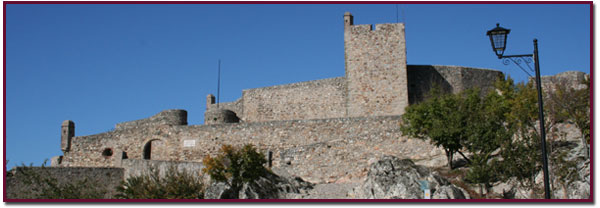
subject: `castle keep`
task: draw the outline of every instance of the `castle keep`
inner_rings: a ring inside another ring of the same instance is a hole
[[[62,167],[126,167],[134,161],[148,161],[201,162],[204,156],[215,154],[223,144],[239,145],[252,144],[265,153],[271,167],[315,183],[331,182],[342,183],[358,180],[365,175],[369,162],[383,155],[392,155],[402,158],[410,158],[418,164],[430,166],[440,166],[446,163],[443,151],[424,141],[403,136],[399,130],[402,114],[408,105],[421,101],[432,86],[440,86],[446,93],[455,93],[473,87],[488,89],[502,73],[497,71],[453,66],[407,65],[404,23],[368,25],[353,25],[353,15],[346,13],[344,17],[345,76],[333,78],[260,88],[243,90],[242,97],[233,102],[216,104],[214,95],[207,95],[204,125],[188,125],[186,110],[167,110],[145,119],[120,123],[112,131],[86,136],[75,136],[75,122],[64,121],[61,128],[61,148],[64,154],[53,159],[52,165]]]

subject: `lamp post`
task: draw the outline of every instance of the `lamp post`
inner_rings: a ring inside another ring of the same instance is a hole
[[[530,69],[529,63],[531,63],[531,59],[533,59],[535,71],[535,75],[538,98],[539,116],[540,123],[541,143],[543,171],[544,180],[545,196],[546,199],[550,199],[550,191],[548,177],[548,168],[546,148],[546,139],[544,123],[543,106],[541,83],[539,64],[539,60],[537,43],[537,39],[533,39],[534,47],[533,54],[511,55],[503,55],[506,48],[507,37],[510,31],[511,30],[503,28],[496,24],[496,27],[486,33],[489,37],[492,45],[493,50],[500,60],[504,58],[504,64],[508,64],[510,60],[530,76],[532,76],[520,65],[521,61],[525,62],[526,66]]]

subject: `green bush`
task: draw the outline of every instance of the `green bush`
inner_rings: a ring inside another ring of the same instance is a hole
[[[256,180],[260,177],[266,175],[267,171],[263,165],[267,162],[263,153],[257,152],[253,146],[248,144],[240,149],[235,148],[230,145],[223,145],[221,149],[221,154],[214,158],[208,156],[204,158],[203,162],[206,167],[202,171],[209,174],[212,180],[226,183],[235,189],[240,188],[244,182],[251,182]]]
[[[168,171],[166,171],[164,176],[161,176],[158,169],[152,169],[147,174],[131,177],[124,181],[121,186],[117,187],[118,194],[114,197],[120,199],[200,199],[204,198],[204,185],[201,181],[201,175],[192,173],[185,171],[178,171],[175,167],[171,167]]]

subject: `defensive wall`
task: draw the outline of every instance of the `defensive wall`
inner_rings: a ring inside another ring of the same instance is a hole
[[[220,115],[214,112],[218,109],[225,109],[234,112],[242,122],[252,122],[288,120],[317,119],[351,117],[348,113],[348,82],[345,77],[332,78],[259,88],[243,90],[242,97],[234,102],[216,104],[212,95],[207,96],[207,110],[205,114],[205,124],[214,124],[215,117]],[[485,91],[492,89],[494,82],[504,76],[502,72],[493,70],[469,67],[457,66],[429,65],[407,65],[407,98],[410,104],[421,102],[432,87],[437,86],[447,93],[456,93],[470,88],[477,87]]]
[[[260,122],[229,124],[199,125],[153,125],[121,129],[94,135],[72,137],[70,151],[64,153],[60,166],[69,167],[77,166],[100,167],[121,167],[124,159],[141,159],[175,161],[200,162],[205,155],[215,155],[223,144],[238,146],[246,144],[253,144],[267,156],[270,166],[286,169],[292,174],[314,182],[346,176],[353,178],[363,173],[366,169],[369,159],[385,154],[394,155],[415,160],[420,164],[435,166],[441,166],[445,160],[442,150],[434,147],[426,141],[404,137],[399,130],[401,116],[382,116],[378,117],[363,117]],[[110,155],[103,154],[109,149],[114,154]]]
[[[101,167],[102,168],[80,167],[17,167],[8,172],[6,179],[6,196],[10,199],[34,199],[47,184],[45,183],[35,183],[35,179],[32,182],[31,178],[37,178],[41,181],[48,180],[57,184],[84,184],[88,187],[92,187],[99,191],[107,191],[103,198],[110,198],[116,194],[115,188],[120,185],[123,180],[124,173],[123,168]],[[29,184],[28,181],[33,183]]]
[[[112,198],[116,193],[116,187],[120,186],[122,181],[130,177],[151,173],[156,170],[160,176],[164,176],[167,171],[175,170],[181,172],[186,172],[199,177],[203,167],[203,163],[167,161],[128,159],[122,159],[120,167],[17,167],[9,171],[6,178],[7,183],[6,188],[7,198],[14,199],[23,199],[38,198],[36,196],[44,185],[44,183],[35,183],[31,178],[38,178],[38,180],[50,180],[60,186],[68,184],[79,184],[88,187],[94,187],[96,191],[106,192],[103,198]],[[209,182],[209,177],[205,175],[201,180],[205,182]],[[30,185],[27,181],[34,182]]]

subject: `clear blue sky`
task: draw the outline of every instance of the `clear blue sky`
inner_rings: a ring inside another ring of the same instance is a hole
[[[77,136],[96,134],[112,129],[116,123],[149,117],[165,109],[184,109],[188,111],[188,122],[192,125],[202,125],[206,94],[216,94],[218,58],[222,60],[221,103],[237,100],[244,89],[344,76],[343,15],[346,11],[353,12],[355,24],[393,23],[397,21],[396,4],[380,5],[349,4],[333,5],[154,5],[24,5],[8,4],[6,8],[6,155],[9,168],[22,163],[39,165],[45,159],[60,155],[60,123],[66,119],[75,121]],[[570,70],[590,72],[590,5],[433,5],[398,5],[398,19],[406,24],[407,54],[408,64],[456,65],[496,69],[504,72],[519,80],[526,80],[526,75],[514,65],[505,66],[492,52],[489,40],[485,33],[499,22],[503,27],[511,29],[506,54],[533,53],[532,39],[538,38],[542,76]]]

